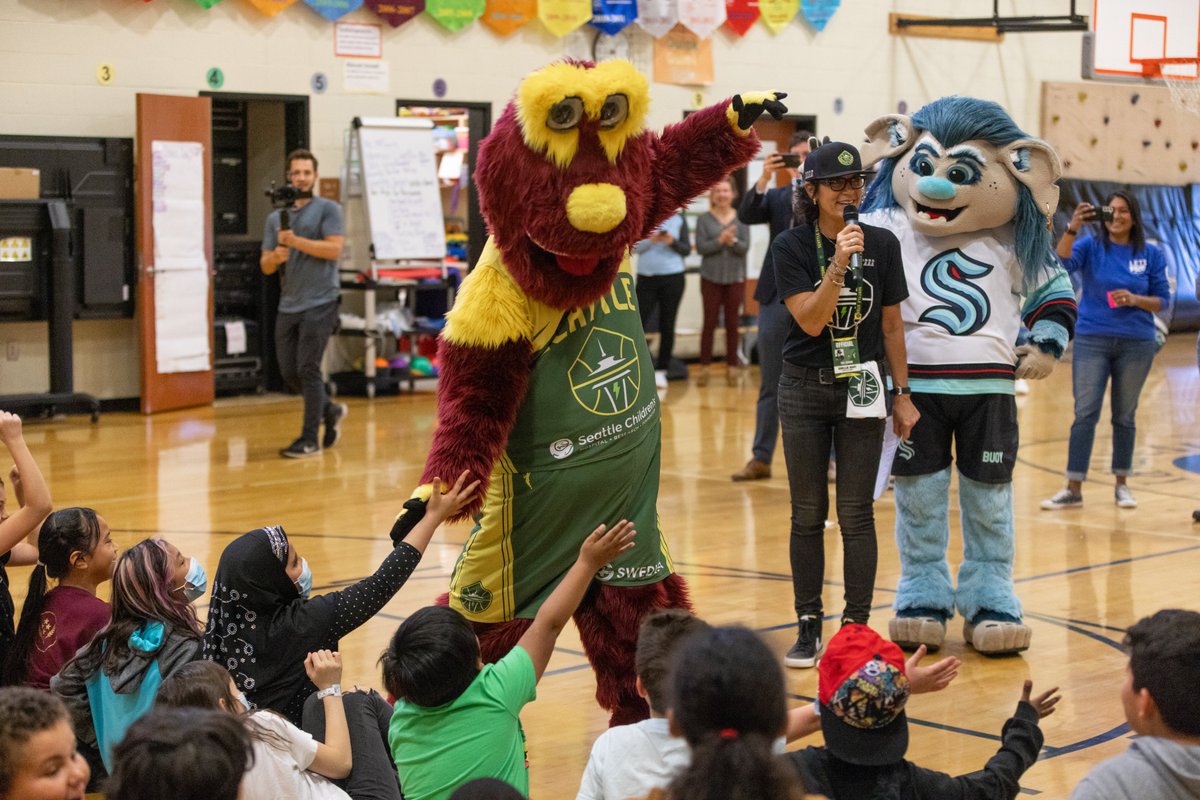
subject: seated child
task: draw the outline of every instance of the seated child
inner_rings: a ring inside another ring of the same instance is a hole
[[[1098,764],[1084,777],[1071,796],[1072,800],[1187,800],[1200,797],[1200,693],[1200,612],[1167,608],[1139,621],[1127,631],[1124,643],[1129,653],[1129,663],[1120,698],[1129,725],[1138,736],[1123,754]]]
[[[524,735],[518,714],[536,696],[536,683],[542,676],[559,635],[591,584],[596,572],[633,545],[634,528],[624,519],[610,530],[601,524],[583,543],[577,560],[544,602],[514,648],[495,664],[482,665],[478,640],[470,623],[452,608],[436,606],[419,610],[399,626],[381,659],[385,686],[397,699],[389,730],[389,742],[406,800],[445,800],[460,785],[475,778],[492,777],[506,781],[527,797],[530,790]]]
[[[90,774],[86,760],[77,752],[75,738],[68,713],[61,701],[47,693],[24,687],[0,688],[0,800],[82,800]]]
[[[1004,724],[1001,748],[980,771],[956,777],[920,767],[904,759],[908,743],[908,728],[904,708],[910,692],[902,650],[864,625],[847,624],[831,639],[819,665],[820,723],[826,746],[812,747],[788,754],[810,791],[833,800],[918,800],[948,798],[1016,798],[1021,775],[1036,761],[1043,739],[1037,722],[1052,713],[1059,698],[1055,688],[1031,699],[1032,682],[1026,681],[1015,715]]]

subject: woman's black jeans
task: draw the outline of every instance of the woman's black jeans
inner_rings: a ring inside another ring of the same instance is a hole
[[[827,474],[831,444],[837,452],[837,517],[844,549],[845,618],[865,624],[870,614],[877,561],[877,544],[873,510],[874,492],[884,433],[885,419],[846,419],[847,380],[833,380],[832,369],[803,368],[784,362],[779,384],[778,405],[792,505],[790,552],[796,616],[823,616],[822,591],[824,576],[824,525],[829,509]]]

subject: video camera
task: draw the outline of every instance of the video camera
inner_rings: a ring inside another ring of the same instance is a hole
[[[312,191],[301,191],[289,184],[277,187],[273,180],[269,189],[264,192],[269,199],[273,208],[281,210],[280,230],[286,230],[290,228],[289,208],[294,205],[297,200],[313,198]]]
[[[1090,221],[1113,222],[1113,206],[1100,206],[1094,208],[1089,212],[1088,219]]]

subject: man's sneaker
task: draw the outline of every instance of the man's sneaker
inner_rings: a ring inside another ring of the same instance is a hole
[[[786,655],[784,661],[786,666],[794,668],[811,668],[815,666],[823,649],[823,643],[821,638],[822,618],[814,616],[805,616],[800,619],[798,629],[798,637],[796,642]]]
[[[298,439],[289,446],[280,450],[279,454],[284,457],[289,458],[305,458],[319,455],[321,451],[317,444],[311,442],[307,442],[302,439]]]
[[[1126,484],[1118,484],[1115,490],[1115,502],[1118,507],[1127,509],[1136,508],[1138,504],[1131,491]]]
[[[325,415],[324,422],[325,426],[322,447],[326,449],[333,447],[340,439],[340,424],[348,414],[348,406],[344,403],[331,403]]]
[[[1055,510],[1078,507],[1082,505],[1083,500],[1082,496],[1071,492],[1069,488],[1064,488],[1050,498],[1042,501],[1041,506],[1042,510]]]

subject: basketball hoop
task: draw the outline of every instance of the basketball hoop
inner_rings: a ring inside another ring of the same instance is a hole
[[[1148,80],[1157,80],[1163,82],[1169,89],[1173,105],[1178,109],[1200,117],[1200,57],[1172,57],[1170,58],[1131,59],[1141,64],[1143,77]],[[1164,68],[1172,65],[1193,65],[1192,74],[1182,75],[1176,73],[1164,72]]]

